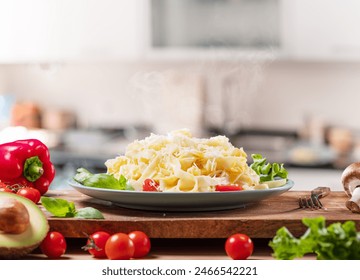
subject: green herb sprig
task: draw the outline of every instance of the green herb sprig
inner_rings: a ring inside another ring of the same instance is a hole
[[[66,200],[65,199],[48,197],[42,196],[41,198],[41,202],[45,209],[53,215],[53,216],[63,218],[72,218],[72,217],[84,219],[104,219],[103,214],[98,210],[92,207],[81,208],[77,210],[74,203]]]
[[[339,222],[334,223],[326,227],[325,218],[321,216],[313,218],[303,218],[302,221],[308,228],[304,234],[299,238],[294,237],[289,230],[285,227],[280,228],[277,232],[274,238],[270,241],[269,245],[274,251],[273,255],[276,259],[289,260],[302,257],[307,254],[314,253],[317,255],[317,259],[322,260],[360,260],[360,232],[357,232],[355,222],[351,221],[347,221],[343,224]]]
[[[287,179],[288,175],[288,171],[284,168],[284,164],[274,163],[268,163],[266,158],[259,154],[252,154],[251,156],[253,160],[253,162],[250,166],[260,177],[260,182],[273,181],[276,177],[284,179]]]
[[[84,168],[79,168],[78,167],[77,172],[73,178],[75,181],[86,186],[98,188],[112,189],[121,190],[134,190],[134,188],[130,185],[129,184],[127,179],[122,175],[121,175],[119,179],[116,179],[113,175],[104,173],[98,173],[94,174]]]

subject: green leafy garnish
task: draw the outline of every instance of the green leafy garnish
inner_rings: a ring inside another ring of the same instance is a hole
[[[100,211],[94,208],[90,207],[81,208],[77,210],[74,203],[68,201],[64,199],[41,196],[41,202],[45,209],[53,215],[53,216],[63,218],[71,218],[73,217],[87,219],[104,219],[104,217]]]
[[[100,188],[112,189],[123,190],[134,190],[128,183],[128,181],[122,174],[119,179],[116,179],[113,175],[104,173],[100,173],[94,174],[84,168],[78,168],[76,174],[73,178],[75,181],[83,185],[91,187]]]
[[[262,157],[262,155],[258,154],[252,154],[251,156],[253,160],[253,162],[250,166],[260,177],[260,182],[273,181],[276,177],[284,179],[287,179],[288,175],[288,171],[284,168],[284,164],[274,163],[272,164],[267,162],[267,159]]]
[[[330,225],[326,228],[325,218],[322,216],[314,218],[303,218],[302,223],[308,227],[307,231],[299,238],[294,237],[285,226],[278,230],[274,238],[270,241],[269,245],[274,251],[273,255],[276,259],[287,260],[304,257],[304,255],[314,253],[317,255],[317,259],[322,260],[360,260],[360,232],[357,232],[355,223],[352,221],[347,221],[342,224],[338,222]]]
[[[75,215],[76,218],[93,219],[104,219],[104,217],[100,211],[92,207],[86,207],[78,210]]]

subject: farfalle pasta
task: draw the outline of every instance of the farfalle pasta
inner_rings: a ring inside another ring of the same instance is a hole
[[[214,191],[216,185],[227,184],[237,184],[243,186],[244,189],[254,189],[259,188],[259,176],[247,165],[247,155],[242,148],[237,148],[232,145],[227,137],[223,136],[217,136],[209,138],[194,138],[189,131],[184,129],[171,132],[167,135],[160,135],[152,134],[148,137],[142,140],[137,140],[128,145],[126,149],[125,154],[106,161],[107,173],[113,175],[117,179],[122,175],[127,178],[132,187],[137,191],[141,191],[143,183],[146,179],[150,178],[156,181],[159,185],[159,190],[165,192],[210,192]]]

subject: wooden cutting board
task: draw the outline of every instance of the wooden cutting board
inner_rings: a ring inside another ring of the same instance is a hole
[[[298,197],[309,193],[289,191],[279,196],[267,199],[255,204],[251,204],[239,209],[219,211],[183,213],[175,212],[157,212],[127,209],[116,206],[109,202],[95,199],[72,190],[70,191],[53,191],[48,193],[49,196],[67,199],[74,202],[77,208],[90,206],[98,209],[104,214],[105,220],[65,218],[55,218],[43,208],[43,210],[47,215],[51,230],[60,231],[67,237],[85,237],[85,233],[90,234],[99,230],[104,230],[111,233],[120,232],[129,232],[135,230],[140,230],[146,232],[150,238],[225,238],[234,233],[239,232],[247,234],[253,238],[272,238],[280,227],[285,226],[296,236],[302,235],[306,228],[300,220],[305,217],[316,217],[321,215],[326,218],[327,223],[342,222],[349,220],[355,221],[359,231],[360,229],[360,214],[351,213],[345,206],[347,198],[344,192],[333,192],[328,196],[322,199],[325,209],[318,210],[300,209],[298,205]]]

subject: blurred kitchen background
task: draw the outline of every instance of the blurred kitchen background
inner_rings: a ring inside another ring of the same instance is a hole
[[[189,128],[194,136],[201,137],[223,134],[229,137],[234,145],[243,147],[248,154],[261,153],[271,161],[285,162],[297,189],[308,189],[321,185],[328,185],[336,189],[342,189],[340,179],[342,171],[349,163],[360,160],[360,20],[360,2],[356,0],[128,0],[0,0],[0,143],[22,138],[37,137],[51,147],[51,155],[58,172],[53,188],[67,187],[66,182],[74,173],[77,167],[85,167],[95,172],[105,171],[105,160],[124,152],[126,145],[136,139],[144,138],[151,133],[164,133],[181,128]]]

